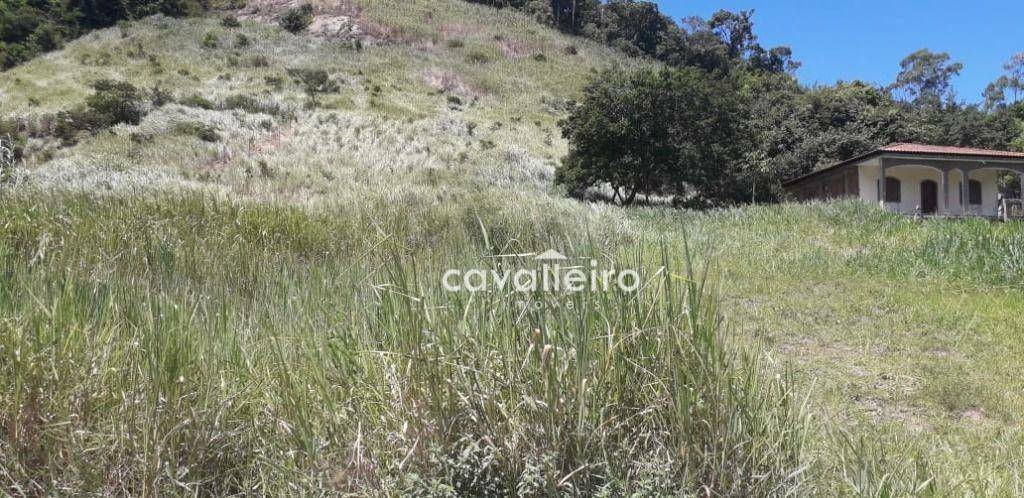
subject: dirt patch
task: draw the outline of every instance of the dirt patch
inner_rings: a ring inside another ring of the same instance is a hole
[[[979,408],[971,408],[964,411],[961,415],[962,420],[976,424],[979,424],[985,421],[987,417],[983,409]]]
[[[352,0],[317,1],[291,0],[250,0],[246,6],[236,12],[237,17],[244,20],[252,20],[269,24],[276,24],[287,10],[309,3],[314,7],[313,21],[307,29],[308,34],[321,38],[347,40],[358,40],[366,44],[372,44],[385,41],[393,34],[392,30],[364,19],[360,5]]]
[[[461,40],[472,35],[478,34],[483,31],[480,26],[458,23],[456,24],[445,24],[439,27],[439,32],[444,39],[447,40],[456,39]]]
[[[478,97],[482,96],[486,93],[463,81],[461,77],[452,71],[438,69],[434,68],[426,71],[424,75],[424,80],[428,85],[437,90],[472,97]]]
[[[266,133],[250,141],[241,152],[247,157],[251,158],[271,154],[282,147],[294,134],[294,128],[288,128]],[[202,177],[211,178],[216,176],[225,171],[235,158],[237,150],[227,145],[222,145],[216,156],[200,164],[197,169]]]
[[[294,130],[291,128],[281,130],[276,130],[270,133],[264,135],[249,144],[248,155],[259,155],[269,153],[281,148],[286,140],[290,139]]]
[[[421,52],[438,53],[438,48],[437,44],[434,40],[428,39],[421,39],[411,42],[410,45],[411,47]]]
[[[528,57],[543,53],[543,45],[535,42],[527,42],[513,38],[506,38],[499,41],[499,46],[503,54],[510,59],[516,59]]]
[[[353,39],[357,38],[361,39],[363,34],[361,29],[356,19],[352,17],[333,15],[317,15],[307,30],[312,34],[321,37],[332,38]]]
[[[918,407],[907,406],[876,398],[871,398],[863,400],[859,400],[858,405],[862,407],[867,415],[876,423],[899,423],[912,432],[917,433],[928,431],[932,429],[925,416],[924,410]]]
[[[961,361],[965,360],[965,356],[961,353],[950,349],[945,347],[938,347],[930,349],[927,353],[937,358],[948,360],[954,360]]]

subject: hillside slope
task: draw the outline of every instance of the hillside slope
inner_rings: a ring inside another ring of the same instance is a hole
[[[335,36],[292,35],[278,28],[272,19],[283,10],[282,2],[256,2],[236,14],[247,20],[238,28],[223,27],[216,18],[178,20],[151,18],[92,33],[55,52],[1,75],[2,114],[21,117],[40,136],[55,124],[55,113],[81,104],[90,93],[90,83],[106,78],[127,81],[143,89],[161,88],[179,102],[155,109],[137,126],[120,126],[64,149],[52,141],[34,140],[30,148],[47,152],[33,154],[25,171],[28,182],[85,187],[147,187],[181,185],[260,199],[293,201],[360,200],[367,196],[422,197],[441,191],[500,188],[521,192],[547,191],[555,163],[565,150],[556,123],[566,102],[580,90],[591,70],[617,64],[631,67],[635,62],[589,42],[564,37],[514,13],[453,1],[440,2],[404,2],[400,9],[387,2],[363,2],[359,9],[331,3],[322,9],[313,27],[335,18],[359,25]],[[324,69],[339,88],[319,96],[311,109],[303,85],[289,70]],[[213,126],[223,139],[210,143],[174,131],[184,123]],[[247,109],[225,110],[240,94],[258,101]],[[195,107],[204,100],[209,110]]]

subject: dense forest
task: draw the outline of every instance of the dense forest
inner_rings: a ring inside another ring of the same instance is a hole
[[[635,56],[653,58],[665,64],[661,74],[619,74],[613,69],[592,82],[561,127],[571,149],[556,178],[573,193],[580,194],[592,185],[616,185],[612,197],[627,203],[642,194],[670,195],[694,205],[715,205],[780,199],[780,181],[888,143],[903,141],[1002,149],[1024,149],[1024,54],[1008,55],[1005,74],[994,80],[978,103],[965,102],[953,93],[951,82],[964,67],[948,54],[922,49],[906,56],[895,81],[883,88],[860,80],[813,87],[801,86],[794,73],[800,66],[789,46],[765,47],[759,43],[752,11],[718,11],[709,18],[690,17],[679,23],[659,12],[656,3],[630,0],[470,0],[500,8],[518,9],[568,34],[590,38]],[[8,0],[0,4],[0,65],[8,69],[91,29],[157,13],[178,16],[218,7],[238,7],[239,1],[213,4],[208,0]],[[705,126],[713,122],[729,126]]]

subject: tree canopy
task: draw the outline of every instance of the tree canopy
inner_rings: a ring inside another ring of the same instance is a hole
[[[583,99],[561,124],[564,134],[570,143],[570,151],[555,180],[578,192],[593,184],[606,183],[611,186],[613,199],[624,204],[633,203],[640,194],[670,195],[707,203],[719,197],[733,186],[720,180],[733,177],[727,170],[738,163],[742,150],[743,107],[739,94],[728,80],[714,79],[697,68],[665,68],[657,71],[649,69],[628,73],[612,69],[602,73],[585,89]]]
[[[898,74],[896,80],[889,88],[902,93],[918,105],[936,107],[953,98],[952,89],[952,79],[960,74],[964,64],[951,61],[950,55],[946,53],[936,53],[926,49],[921,49],[910,54],[900,62],[901,70]]]

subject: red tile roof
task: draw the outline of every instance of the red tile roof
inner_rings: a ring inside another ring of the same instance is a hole
[[[966,156],[979,156],[1013,158],[1024,158],[1024,153],[1016,152],[970,148],[942,146],[928,145],[908,143],[892,143],[877,150],[886,152],[924,154]]]
[[[885,153],[900,154],[910,154],[969,157],[984,159],[1024,159],[1024,153],[1005,151],[957,147],[941,146],[907,143],[893,143],[858,156],[853,157],[828,167],[811,172],[784,182],[783,186],[793,185],[801,181],[838,168],[863,161]]]

